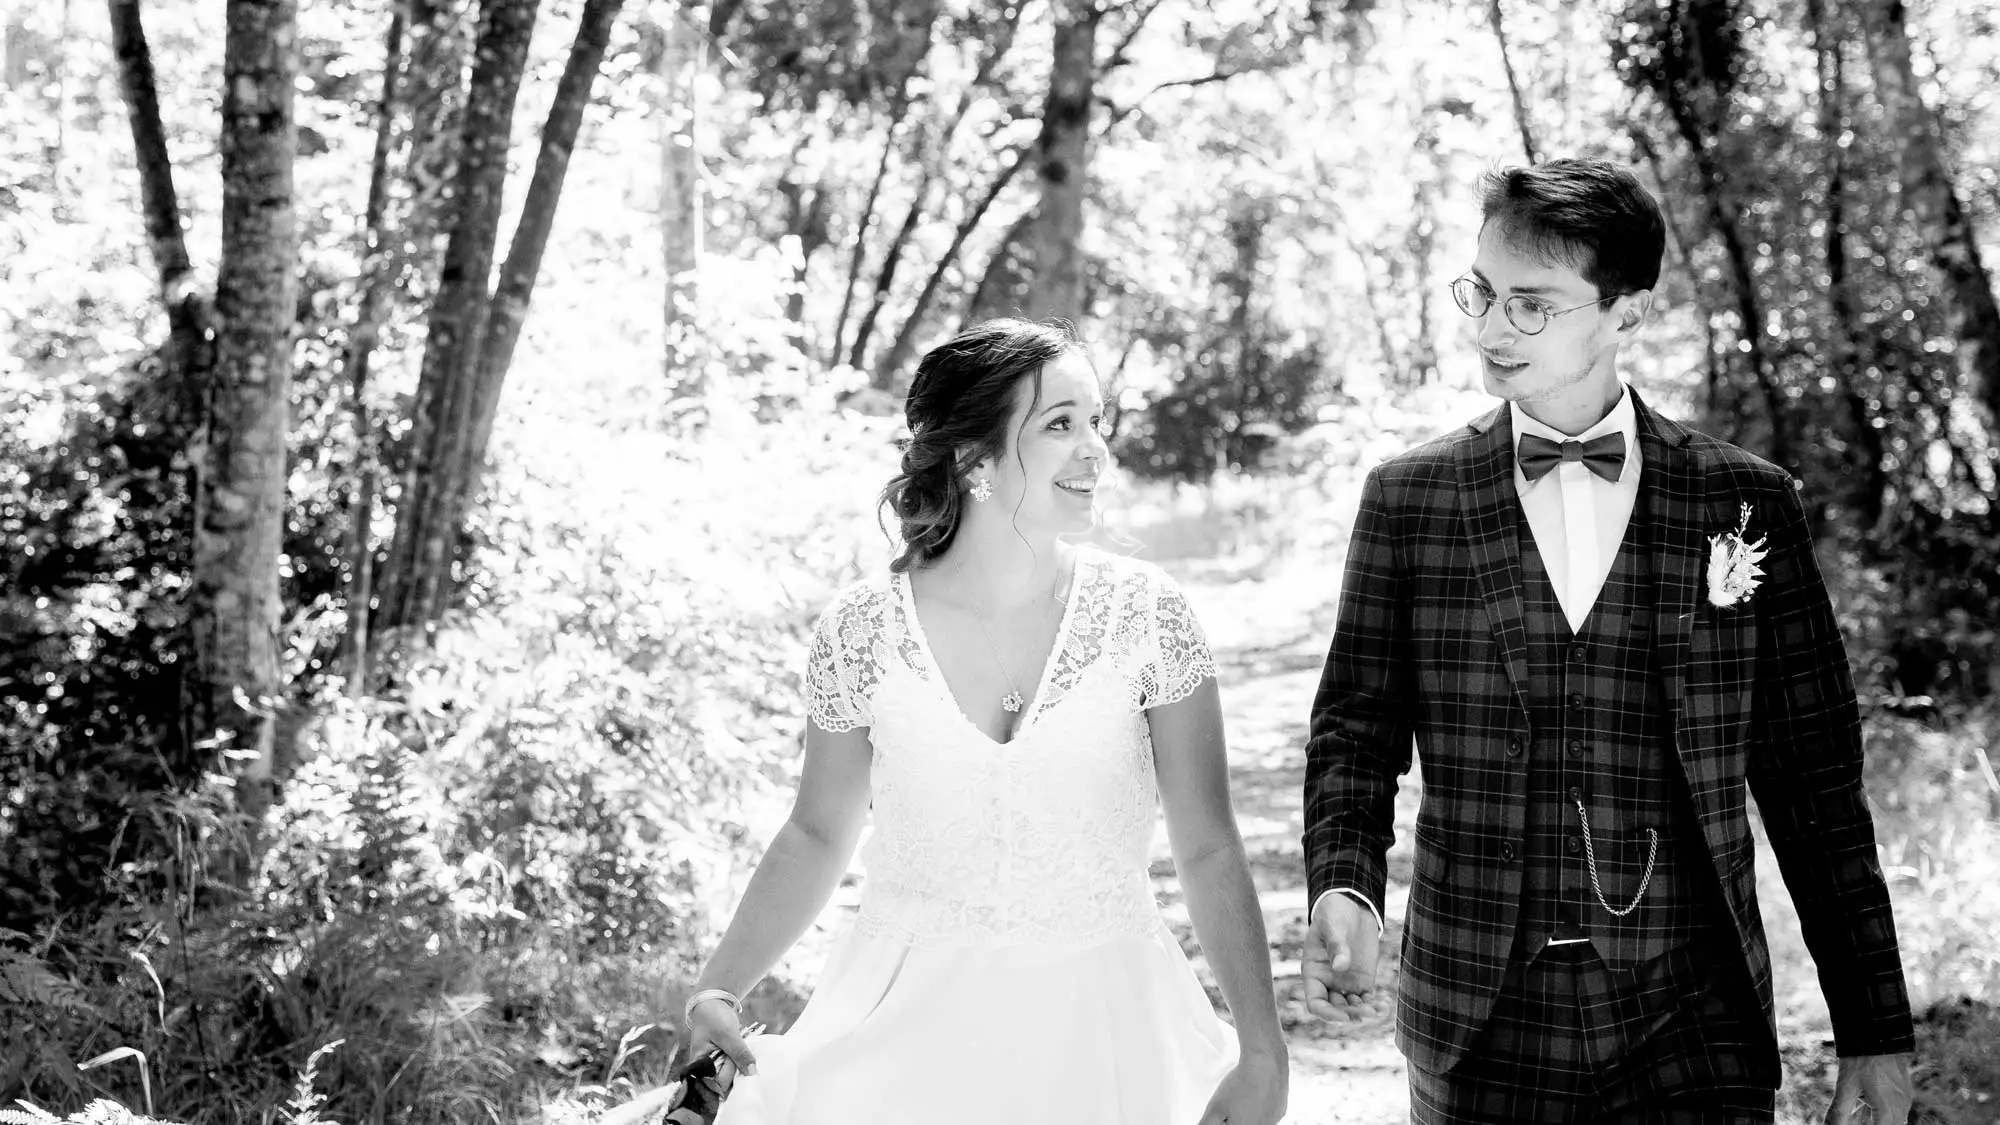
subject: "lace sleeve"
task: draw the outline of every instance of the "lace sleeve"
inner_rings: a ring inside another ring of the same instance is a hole
[[[873,725],[872,698],[882,670],[877,651],[880,626],[880,600],[862,589],[846,591],[823,612],[814,627],[806,679],[808,716],[819,728],[835,733]]]
[[[1216,675],[1215,663],[1205,635],[1188,602],[1176,584],[1163,573],[1156,573],[1148,659],[1141,666],[1140,687],[1144,706],[1148,708],[1174,703],[1186,698],[1205,680]]]

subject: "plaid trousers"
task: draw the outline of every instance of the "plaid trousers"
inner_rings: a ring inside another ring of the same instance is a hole
[[[1760,1007],[1738,953],[1712,938],[1693,941],[1628,971],[1608,968],[1588,943],[1548,947],[1530,961],[1511,961],[1490,1019],[1449,1072],[1434,1073],[1412,1063],[1409,1068],[1413,1125],[1748,1125],[1773,1121],[1776,1076],[1767,1062],[1770,1049]]]

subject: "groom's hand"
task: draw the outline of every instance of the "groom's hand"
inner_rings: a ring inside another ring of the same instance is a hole
[[[1363,904],[1344,892],[1322,894],[1308,926],[1302,962],[1306,1008],[1311,1015],[1323,1020],[1358,1021],[1380,1009],[1374,992],[1380,937],[1375,918]]]
[[[1855,1125],[1872,1119],[1863,1116],[1859,1106],[1864,1100],[1873,1111],[1872,1125],[1902,1125],[1907,1119],[1914,1100],[1910,1054],[1884,1055],[1843,1057],[1838,1060],[1837,1078],[1833,1099],[1825,1119],[1827,1125]]]

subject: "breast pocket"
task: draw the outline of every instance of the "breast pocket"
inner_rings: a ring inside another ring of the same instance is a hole
[[[1466,691],[1468,678],[1482,670],[1500,670],[1501,664],[1497,642],[1484,603],[1475,597],[1436,596],[1420,599],[1413,611],[1412,627],[1419,684],[1424,697],[1431,700],[1451,699]]]

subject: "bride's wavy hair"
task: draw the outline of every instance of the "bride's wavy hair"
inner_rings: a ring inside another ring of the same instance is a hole
[[[885,485],[877,508],[891,511],[899,522],[903,547],[890,565],[899,574],[924,565],[947,551],[959,528],[968,485],[964,474],[981,460],[1001,456],[1007,445],[1006,428],[1018,384],[1032,379],[1034,402],[1040,402],[1042,367],[1082,345],[1071,323],[1060,320],[1039,322],[1003,317],[975,324],[927,353],[919,363],[904,406],[909,436],[902,444],[901,470]]]

